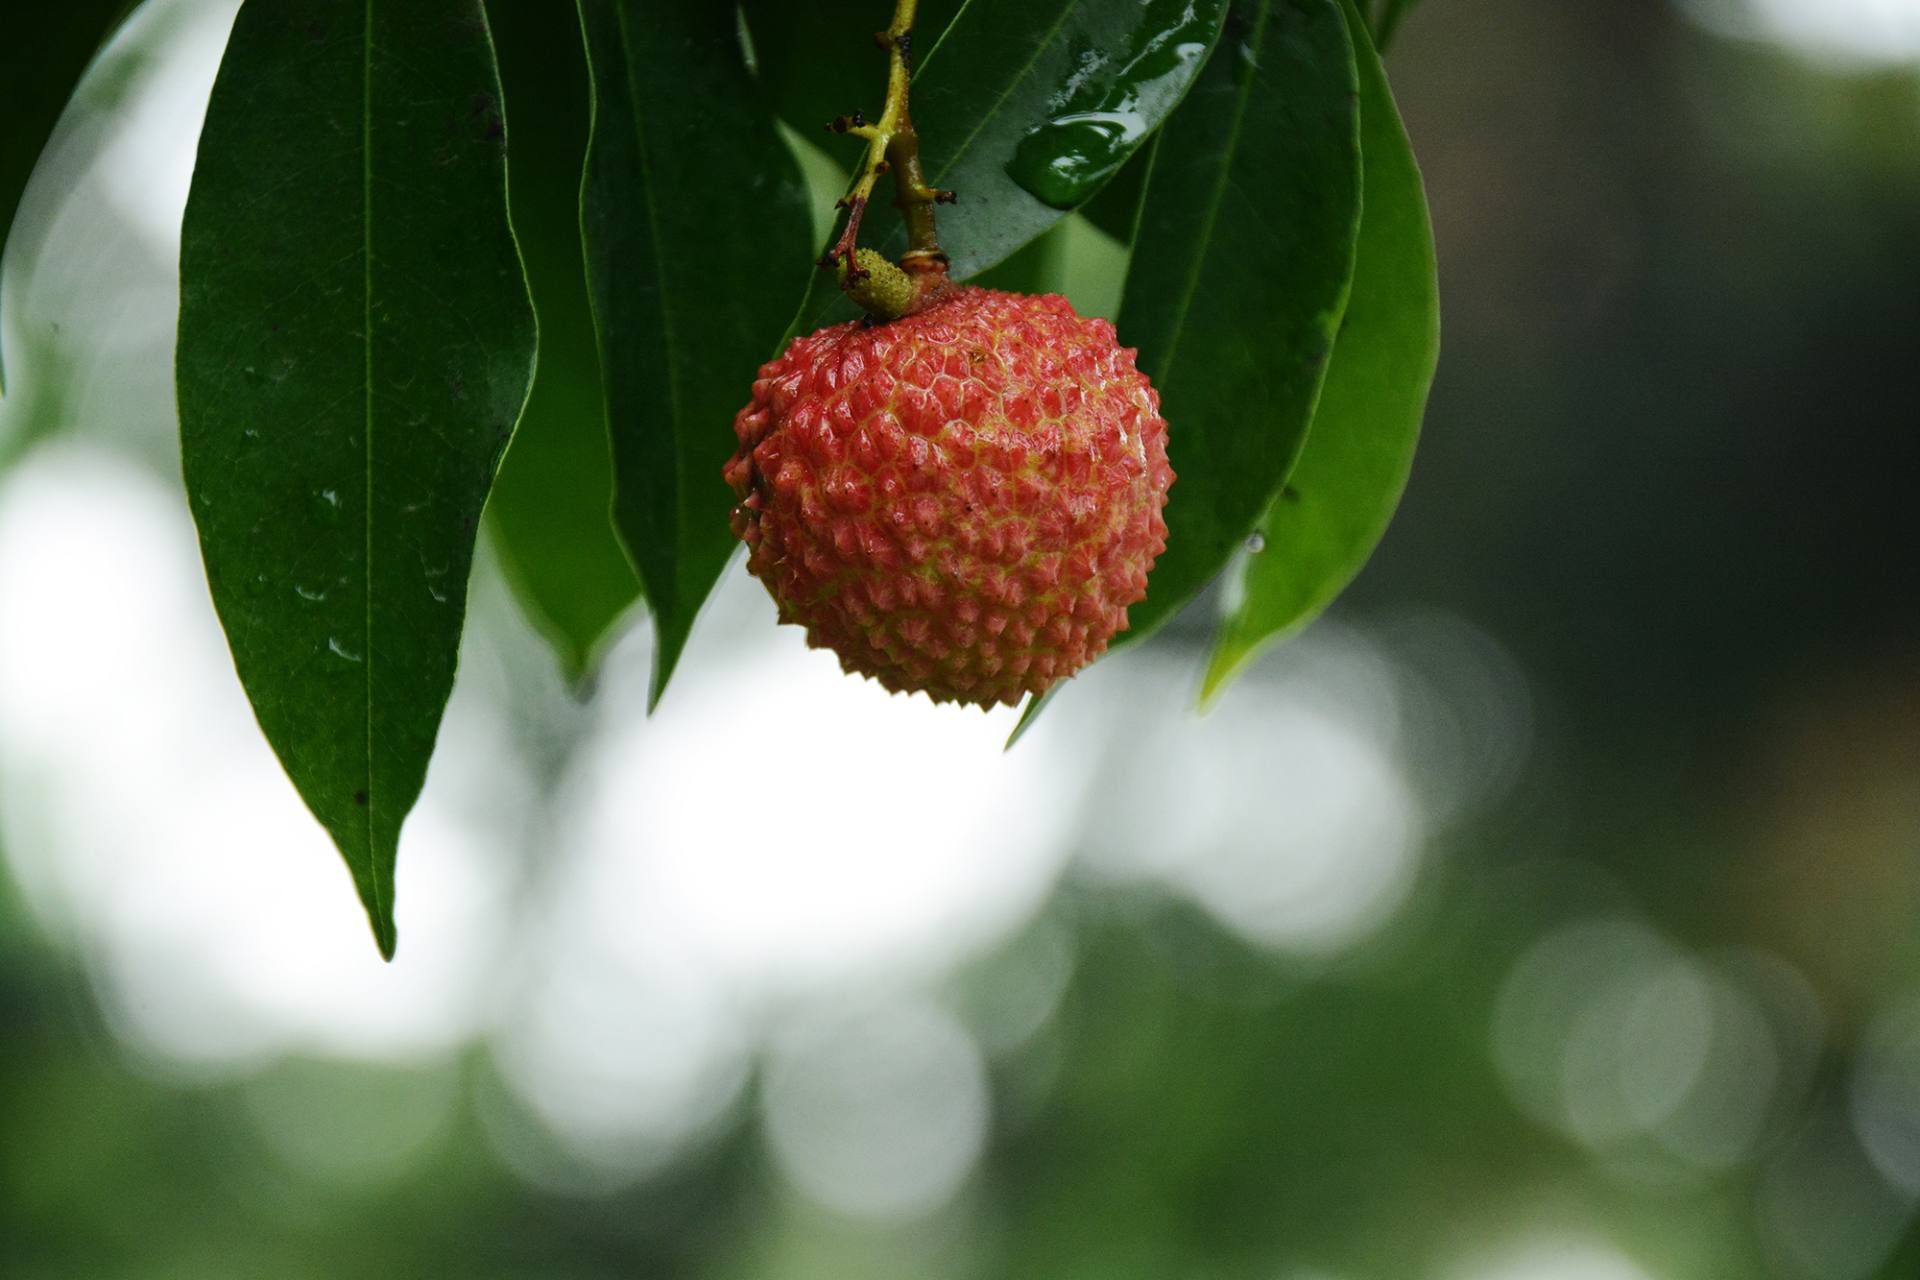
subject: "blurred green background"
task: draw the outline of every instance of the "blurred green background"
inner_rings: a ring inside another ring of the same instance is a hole
[[[1446,348],[1411,491],[1377,560],[1329,618],[1263,662],[1204,720],[1189,714],[1214,603],[1071,687],[1017,751],[999,753],[1009,720],[888,699],[804,648],[737,571],[704,616],[686,669],[654,720],[643,718],[647,637],[623,634],[589,698],[574,695],[488,557],[441,754],[401,852],[399,962],[374,961],[345,875],[255,734],[207,603],[179,485],[168,384],[178,214],[229,4],[152,4],[95,69],[34,182],[6,261],[10,388],[0,419],[0,1267],[6,1277],[1043,1277],[1073,1280],[1849,1280],[1920,1275],[1920,237],[1920,5],[1911,0],[1428,0],[1389,60],[1430,187],[1442,264]],[[1118,248],[1079,223],[1040,262],[1094,310],[1113,306]]]

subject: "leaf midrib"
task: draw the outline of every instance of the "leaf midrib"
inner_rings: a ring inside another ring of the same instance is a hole
[[[374,388],[373,367],[372,68],[375,0],[365,0],[363,14],[362,141],[363,364],[365,388],[364,421],[365,514],[364,522],[362,679],[365,702],[364,801],[362,805],[370,881],[376,907],[376,935],[385,933],[384,921],[390,909],[381,882],[380,857],[374,841],[374,717],[372,620],[374,544]]]
[[[962,0],[960,7],[942,30],[940,35],[926,53],[919,58],[916,72],[921,72],[937,53],[949,34],[956,28],[975,0]]]

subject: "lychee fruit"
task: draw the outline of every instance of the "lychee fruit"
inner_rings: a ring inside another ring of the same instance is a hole
[[[810,645],[834,649],[844,667],[897,692],[925,691],[935,702],[1014,703],[1085,667],[1127,623],[1127,607],[1144,598],[1149,570],[1165,546],[1164,507],[1172,480],[1158,395],[1106,320],[1080,317],[1065,299],[967,287],[950,290],[900,320],[837,324],[800,338],[758,372],[749,404],[736,415],[737,450],[723,473],[739,498],[732,526],[750,549],[748,566],[774,596],[782,621],[804,625]]]

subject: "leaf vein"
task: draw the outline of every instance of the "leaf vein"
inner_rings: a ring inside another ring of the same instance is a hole
[[[365,702],[364,802],[362,806],[370,879],[376,910],[375,932],[381,934],[389,908],[381,882],[380,859],[374,837],[373,718],[373,619],[374,491],[373,248],[372,80],[374,19],[374,0],[365,0],[363,14],[362,98],[361,144],[362,156],[363,359],[365,394],[363,445],[365,474],[362,677]]]

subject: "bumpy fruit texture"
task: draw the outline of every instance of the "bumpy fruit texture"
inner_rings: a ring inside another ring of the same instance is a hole
[[[1163,509],[1172,480],[1157,394],[1106,320],[1080,318],[1064,299],[962,287],[914,314],[881,325],[847,322],[801,338],[759,371],[750,402],[735,418],[739,446],[724,474],[740,498],[732,524],[750,549],[749,569],[766,584],[784,620],[805,626],[810,644],[835,650],[846,670],[870,676],[894,692],[925,691],[935,702],[1014,703],[1087,665],[1126,624],[1126,610],[1145,595],[1148,572],[1166,543]]]

